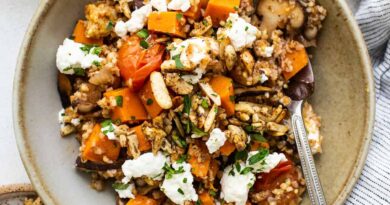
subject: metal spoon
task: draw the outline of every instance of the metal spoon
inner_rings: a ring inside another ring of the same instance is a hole
[[[302,116],[302,105],[305,99],[306,99],[313,93],[314,89],[314,77],[312,69],[310,62],[309,64],[295,76],[291,80],[288,88],[286,92],[288,96],[292,99],[292,103],[288,108],[291,114],[291,125],[295,139],[303,172],[306,182],[307,188],[312,205],[326,205],[326,201],[318,175],[308,141],[305,127]]]

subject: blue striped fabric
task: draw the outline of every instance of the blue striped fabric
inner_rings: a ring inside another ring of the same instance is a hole
[[[376,93],[376,114],[374,134],[365,166],[359,180],[353,190],[349,198],[347,199],[346,204],[359,204],[370,205],[383,204],[390,205],[390,39],[390,0],[362,0],[356,14],[356,18],[363,33],[370,53],[374,69],[374,74]]]

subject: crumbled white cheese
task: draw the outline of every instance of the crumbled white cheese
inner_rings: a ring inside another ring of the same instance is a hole
[[[226,31],[226,36],[230,38],[231,43],[237,52],[238,51],[239,51],[246,47],[250,47],[256,39],[256,36],[258,32],[257,28],[238,16],[238,14],[234,13],[230,13],[228,18],[226,22],[227,22]]]
[[[140,30],[145,26],[147,19],[147,18],[152,11],[152,5],[148,4],[147,4],[132,12],[131,17],[126,23],[127,29],[130,33],[134,33]]]
[[[210,136],[206,143],[207,147],[209,151],[209,153],[213,153],[217,151],[222,146],[223,146],[226,140],[226,138],[225,133],[220,130],[219,128],[214,128],[210,134]]]
[[[151,0],[150,3],[154,8],[161,12],[163,12],[167,11],[167,1],[165,0]]]
[[[117,128],[117,126],[111,122],[106,125],[107,126],[101,127],[101,132],[105,134],[109,140],[117,140],[115,133],[115,131]]]
[[[225,168],[223,175],[221,179],[221,198],[228,202],[234,203],[237,205],[245,205],[247,201],[249,189],[252,187],[255,181],[255,175],[250,172],[242,172],[245,168],[245,164],[240,162],[239,171],[236,165],[231,165]]]
[[[284,162],[288,160],[287,159],[283,153],[275,153],[277,152],[268,155],[263,159],[251,165],[249,162],[249,159],[259,153],[259,151],[252,151],[248,153],[248,159],[246,163],[246,166],[253,168],[252,172],[256,173],[260,173],[260,172],[264,173],[268,173],[277,166],[280,162]]]
[[[263,72],[260,77],[260,82],[261,84],[265,83],[268,79],[268,78]]]
[[[168,9],[173,10],[181,10],[182,12],[186,12],[191,6],[190,0],[171,0],[168,5]]]
[[[57,51],[56,58],[56,63],[57,67],[61,73],[68,74],[75,74],[75,68],[82,69],[86,69],[92,66],[96,62],[100,63],[103,59],[97,55],[92,52],[96,49],[92,47],[88,53],[87,53],[81,49],[86,46],[84,44],[77,43],[67,38],[63,41],[63,45],[60,45]]]
[[[191,173],[191,165],[185,162],[181,163],[176,163],[176,162],[172,164],[172,168],[177,171],[182,169],[181,173],[177,173],[169,175],[166,175],[162,185],[161,189],[169,199],[173,202],[177,204],[183,205],[185,201],[198,201],[198,196],[193,186],[193,181],[194,179]]]
[[[134,177],[139,177],[146,176],[151,178],[155,180],[161,180],[164,172],[163,169],[164,166],[167,161],[167,158],[160,152],[158,152],[155,156],[153,153],[149,152],[149,153],[142,154],[141,156],[135,159],[130,160],[126,160],[124,164],[122,166],[122,170],[125,176],[122,180],[123,183],[127,183]]]
[[[128,29],[127,30],[127,25],[126,23],[122,21],[118,21],[115,26],[114,30],[116,34],[120,37],[122,37],[126,36]]]
[[[130,184],[129,184],[127,188],[122,190],[116,189],[115,190],[118,194],[120,198],[127,198],[134,199],[135,197],[133,193],[132,193],[135,187],[133,183],[132,183]]]
[[[181,78],[187,82],[191,84],[197,84],[200,80],[205,72],[206,71],[200,68],[196,68],[193,72],[196,74],[194,75],[182,75]]]

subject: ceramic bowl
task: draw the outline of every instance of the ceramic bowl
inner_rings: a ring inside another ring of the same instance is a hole
[[[99,205],[114,204],[114,196],[110,191],[102,192],[96,192],[89,187],[89,177],[77,171],[73,166],[78,153],[78,143],[72,138],[60,138],[57,114],[61,107],[59,96],[56,88],[56,76],[55,55],[58,47],[66,37],[70,35],[77,19],[82,18],[84,6],[88,0],[42,0],[40,5],[27,33],[20,54],[14,82],[14,124],[17,141],[21,156],[32,183],[39,194],[47,205],[53,204],[64,205],[90,204]],[[316,92],[310,100],[318,113],[322,116],[323,127],[322,131],[324,138],[322,155],[316,157],[316,163],[328,204],[342,204],[350,192],[358,178],[363,167],[371,138],[374,112],[374,91],[371,67],[367,51],[360,31],[347,5],[344,0],[320,0],[321,4],[328,10],[328,16],[326,20],[318,42],[318,47],[312,52],[313,56],[312,62],[316,79]],[[303,203],[308,204],[307,195]]]

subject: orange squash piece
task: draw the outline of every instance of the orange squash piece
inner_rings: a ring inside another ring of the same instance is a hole
[[[157,201],[151,198],[145,196],[139,195],[137,195],[134,199],[130,199],[126,205],[158,205]]]
[[[176,36],[185,38],[186,36],[185,31],[184,33],[183,27],[179,22],[180,18],[177,17],[181,14],[177,12],[168,11],[170,12],[153,12],[149,15],[148,20],[148,29],[152,31],[165,33]]]
[[[234,152],[235,150],[236,149],[234,144],[229,142],[230,141],[226,141],[224,145],[221,148],[220,146],[220,151],[221,155],[226,156],[228,156]]]
[[[215,92],[221,97],[221,100],[222,106],[226,111],[227,115],[229,115],[229,116],[233,115],[235,111],[234,92],[233,83],[232,79],[224,76],[215,76],[210,80],[210,84]]]
[[[152,147],[151,144],[142,131],[142,126],[140,125],[133,128],[132,129],[134,130],[138,140],[138,147],[141,152],[145,151],[149,151]]]
[[[309,60],[308,57],[306,50],[303,47],[302,49],[296,50],[290,53],[286,53],[285,57],[291,62],[293,68],[291,72],[283,72],[283,74],[286,80],[288,80],[292,78],[294,76],[307,65]]]
[[[212,158],[210,165],[209,172],[208,176],[215,179],[215,178],[217,174],[219,169],[219,165],[217,160],[213,159]]]
[[[121,120],[121,122],[128,122],[132,123],[141,121],[146,120],[148,119],[148,115],[144,107],[143,107],[141,99],[129,88],[122,88],[115,90],[106,92],[104,95],[106,97],[122,97],[122,106],[117,106],[117,107],[113,109],[112,119],[115,120]]]
[[[82,152],[82,159],[92,161],[92,162],[103,163],[103,156],[105,156],[109,159],[113,161],[117,160],[120,152],[120,147],[117,143],[116,141],[112,141],[107,138],[101,131],[101,126],[100,124],[96,124],[93,129],[91,135],[87,138],[85,142],[85,146]]]
[[[139,92],[139,96],[143,104],[147,111],[150,115],[153,118],[157,117],[163,110],[156,101],[152,91],[151,82],[149,79],[148,81]]]
[[[85,22],[81,20],[80,19],[77,23],[73,33],[74,41],[78,43],[94,45],[103,45],[103,40],[102,38],[98,39],[88,38],[85,36],[86,27],[85,29]]]
[[[189,156],[188,162],[191,166],[192,168],[192,172],[196,177],[203,178],[207,176],[210,167],[211,157],[205,144],[203,143],[198,142],[195,147],[193,144],[191,144],[188,151],[188,158]],[[201,161],[198,159],[202,159]],[[197,149],[199,148],[200,150]]]
[[[208,192],[204,192],[200,194],[199,193],[199,198],[201,202],[202,205],[215,205],[213,197],[212,198]]]
[[[209,1],[210,0],[200,0],[200,4],[201,8],[205,9],[206,8]]]
[[[200,2],[196,5],[192,5],[189,10],[184,13],[183,15],[187,17],[197,21],[201,16],[201,5],[202,1],[198,1]]]
[[[231,13],[235,13],[239,7],[240,5],[240,0],[209,0],[206,9],[204,16],[211,16],[213,23],[214,26],[218,26],[220,22],[221,21],[225,21],[228,17],[230,12]]]

